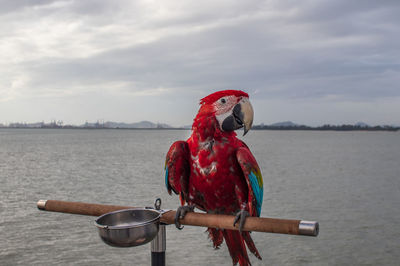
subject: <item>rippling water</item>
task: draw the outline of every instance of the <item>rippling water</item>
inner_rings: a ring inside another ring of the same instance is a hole
[[[176,208],[178,201],[177,197],[168,195],[164,187],[164,174],[163,170],[165,154],[173,141],[187,138],[191,132],[180,130],[82,130],[0,129],[0,265],[150,265],[150,249],[149,245],[132,248],[112,248],[102,243],[93,224],[95,217],[37,211],[36,200],[49,199],[135,206],[151,206],[157,196],[162,198],[164,208]],[[252,265],[398,265],[400,257],[400,134],[388,132],[333,132],[251,131],[244,139],[257,159],[264,177],[264,199],[262,216],[296,219],[315,220],[320,221],[320,234],[317,238],[259,233],[251,234],[264,260],[260,261],[250,254]],[[187,226],[180,232],[170,225],[167,229],[167,265],[232,265],[226,246],[214,251],[203,229]]]

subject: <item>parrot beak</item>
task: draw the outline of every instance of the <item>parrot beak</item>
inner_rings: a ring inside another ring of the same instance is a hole
[[[227,131],[231,131],[244,127],[244,136],[249,131],[251,127],[253,122],[253,118],[254,114],[252,106],[249,101],[248,98],[244,98],[240,100],[240,102],[235,105],[233,109],[232,114],[226,117],[225,118],[222,123],[222,130]]]
[[[242,99],[240,103],[243,116],[243,120],[242,121],[244,125],[244,132],[243,136],[247,134],[247,132],[251,129],[253,121],[254,113],[252,106],[249,100],[247,99],[243,100]]]

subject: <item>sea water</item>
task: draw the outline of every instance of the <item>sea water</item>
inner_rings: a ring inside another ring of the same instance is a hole
[[[85,130],[49,129],[0,129],[0,265],[150,265],[150,245],[130,248],[116,248],[105,245],[100,239],[94,225],[95,217],[40,211],[35,207],[38,199],[50,199],[133,206],[153,206],[155,198],[162,197],[162,208],[174,209],[180,204],[176,195],[168,195],[164,183],[164,170],[165,156],[170,145],[176,140],[185,140],[191,133],[187,130]],[[252,265],[398,265],[400,258],[400,132],[350,132],[254,131],[241,138],[246,142],[258,161],[264,180],[264,199],[261,216],[292,219],[315,220],[320,222],[320,233],[319,237],[295,236],[253,232],[252,237],[264,260],[260,261],[250,254]],[[172,225],[167,227],[167,265],[232,265],[225,243],[218,251],[213,249],[204,228],[186,226],[181,232]]]

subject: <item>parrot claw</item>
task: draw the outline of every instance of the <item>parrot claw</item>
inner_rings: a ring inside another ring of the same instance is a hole
[[[183,219],[188,212],[193,212],[195,207],[194,205],[185,205],[187,206],[182,206],[178,207],[177,212],[176,210],[175,221],[175,225],[177,229],[181,230],[185,227],[181,225],[179,221],[181,219]]]
[[[242,210],[238,212],[235,217],[233,225],[234,227],[239,220],[240,220],[239,227],[239,232],[242,232],[243,227],[246,219],[246,217],[250,216],[249,212],[247,212],[246,210]]]

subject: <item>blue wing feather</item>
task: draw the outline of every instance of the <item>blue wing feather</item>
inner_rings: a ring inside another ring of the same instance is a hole
[[[165,170],[165,184],[167,189],[169,189],[168,178],[168,168],[166,165]]]
[[[250,182],[251,187],[253,191],[254,196],[256,200],[256,205],[257,215],[260,216],[263,199],[263,189],[262,178],[260,174],[255,173],[252,171],[251,171],[248,177]]]

